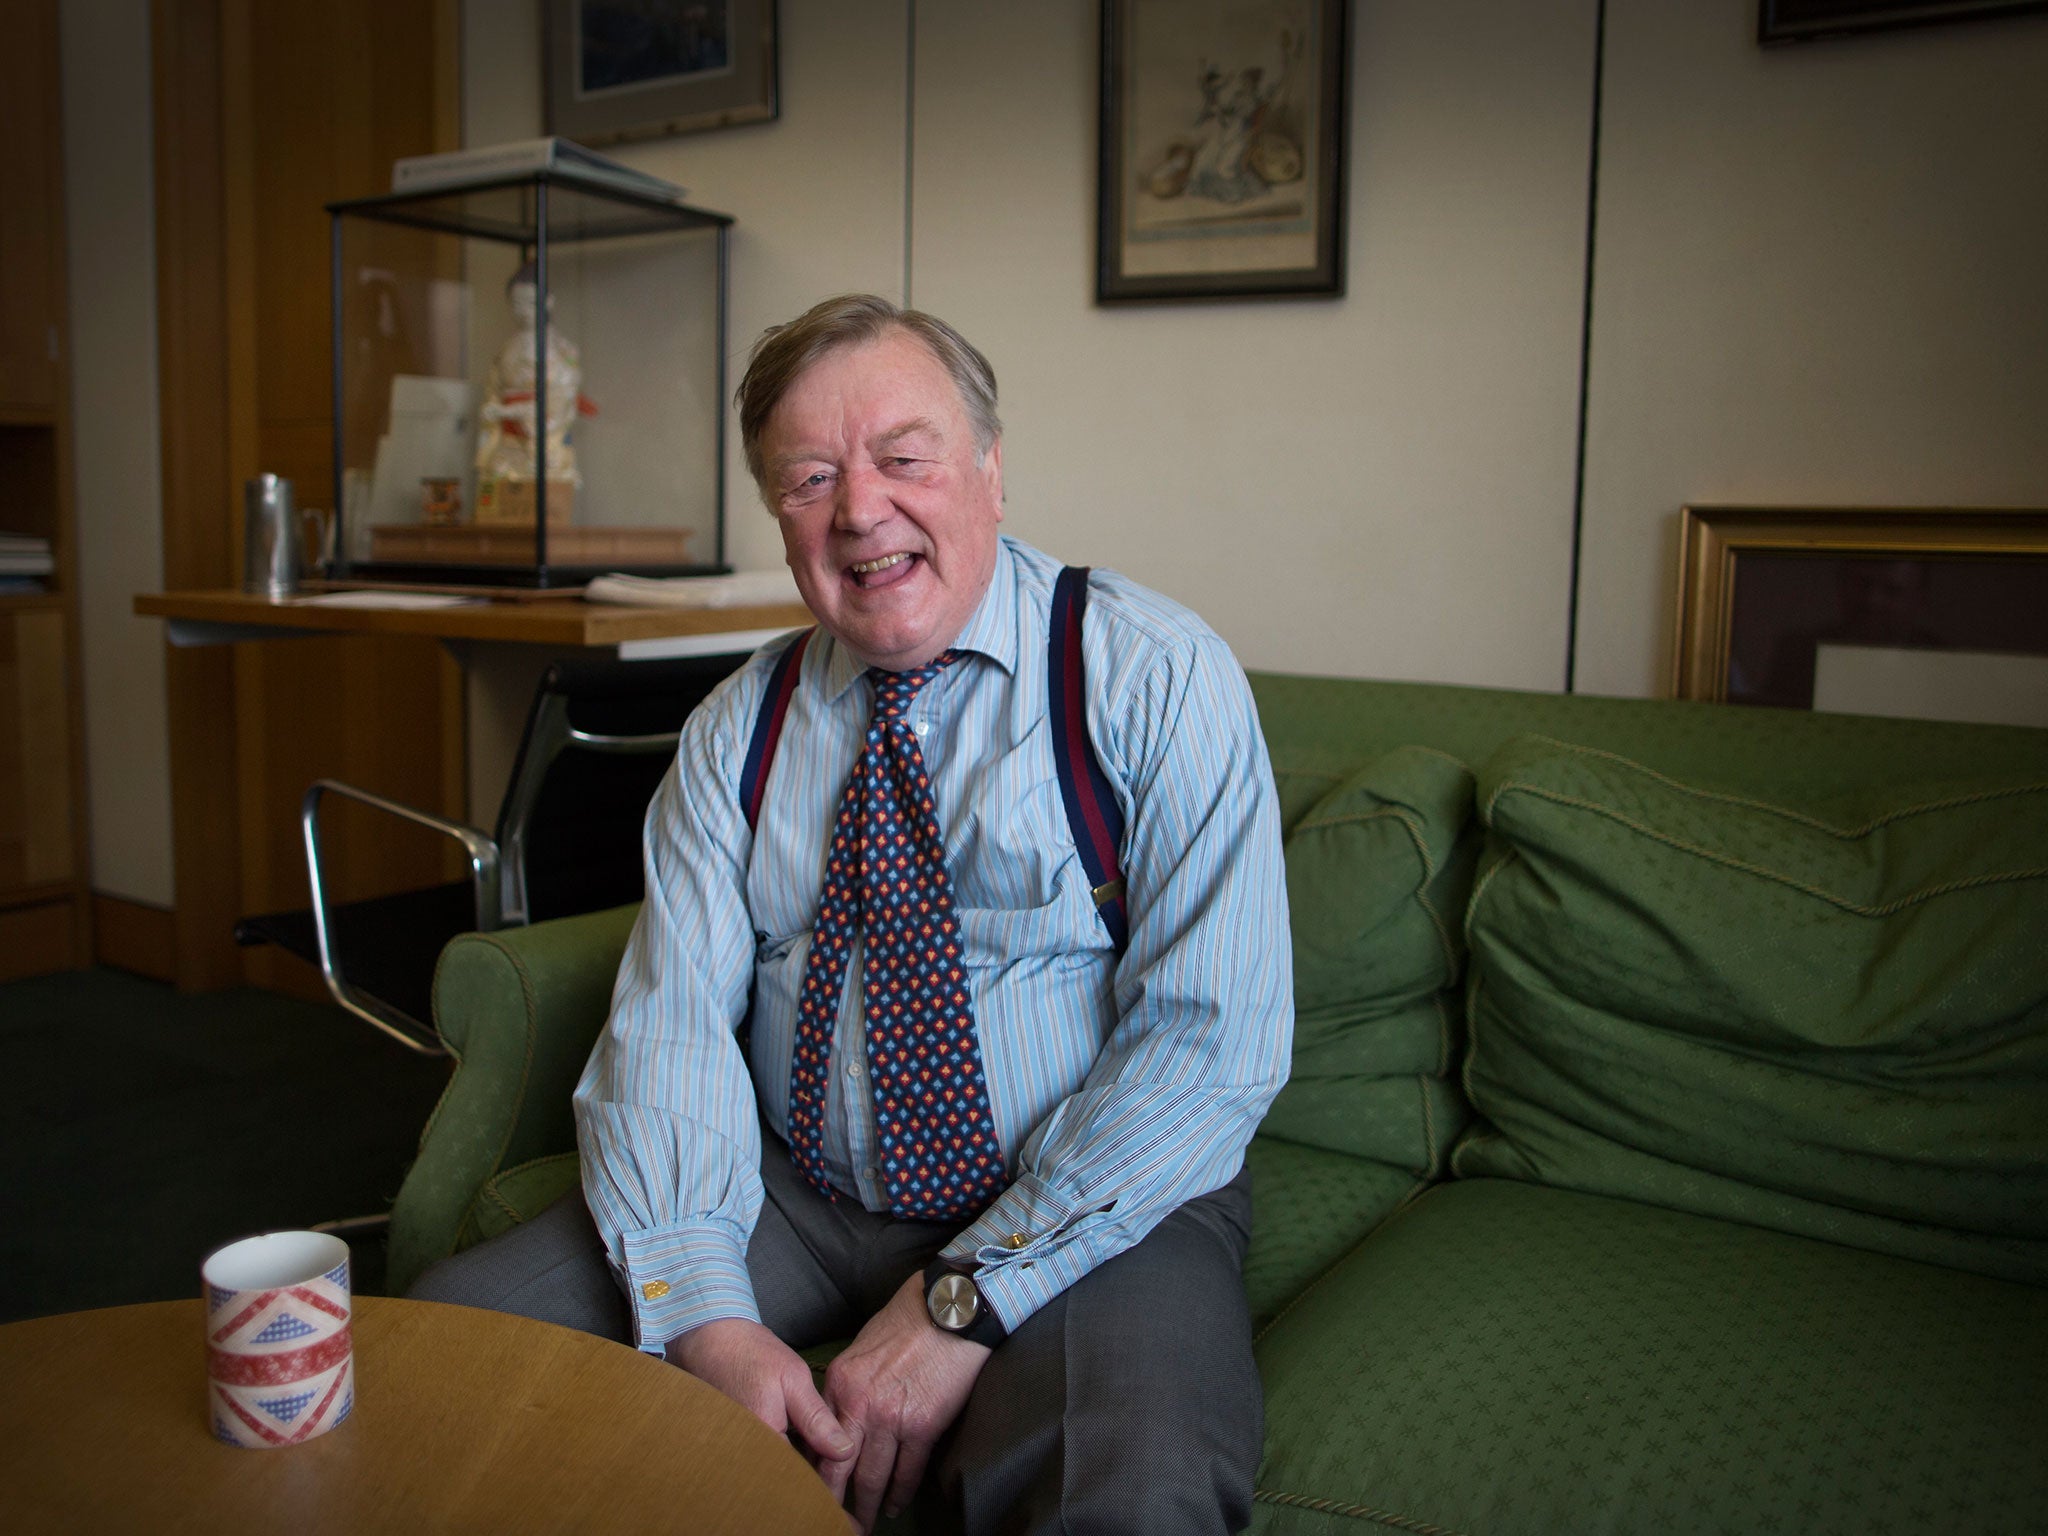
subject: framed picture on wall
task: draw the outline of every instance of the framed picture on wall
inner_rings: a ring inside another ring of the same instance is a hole
[[[2048,509],[1852,509],[1699,507],[1681,513],[1680,579],[1673,687],[1676,697],[1843,712],[2048,726]]]
[[[1348,58],[1345,0],[1104,0],[1101,11],[1097,299],[1104,302],[1340,295],[1345,287],[1345,184]]]
[[[1843,33],[1918,25],[2048,8],[2048,0],[1759,0],[1758,38],[1762,44],[1799,41]]]
[[[772,119],[779,114],[775,0],[545,0],[544,71],[546,132],[589,146],[703,130]]]

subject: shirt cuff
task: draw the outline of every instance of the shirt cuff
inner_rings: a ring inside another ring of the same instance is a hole
[[[745,1261],[745,1247],[724,1228],[716,1225],[646,1230],[622,1235],[623,1278],[639,1350],[662,1355],[669,1340],[707,1322],[732,1317],[758,1322],[760,1318]]]
[[[975,1284],[1006,1329],[1012,1333],[1030,1316],[1110,1256],[1097,1243],[1078,1238],[1075,1226],[1099,1210],[1078,1207],[1032,1174],[1025,1174],[944,1248],[941,1256],[950,1262],[973,1265]]]

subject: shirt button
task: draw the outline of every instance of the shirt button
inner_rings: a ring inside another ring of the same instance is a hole
[[[872,1166],[868,1166],[862,1170],[863,1176],[872,1181],[878,1177],[878,1169]]]
[[[929,721],[920,719],[915,722],[915,730],[918,735],[923,736],[929,734]]]
[[[657,1280],[646,1283],[641,1287],[643,1297],[650,1302],[662,1299],[670,1293],[671,1287],[667,1282]]]

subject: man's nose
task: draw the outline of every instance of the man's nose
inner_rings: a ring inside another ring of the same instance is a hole
[[[864,532],[889,516],[891,505],[886,480],[874,467],[860,467],[850,471],[842,477],[835,509],[835,525],[843,531]]]

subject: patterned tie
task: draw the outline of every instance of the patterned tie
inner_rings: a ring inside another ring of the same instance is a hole
[[[811,1184],[830,1197],[823,1152],[826,1093],[834,1031],[854,935],[864,934],[863,978],[866,1048],[886,1192],[893,1215],[929,1219],[963,1219],[979,1213],[1005,1186],[1005,1166],[990,1107],[934,802],[920,747],[906,715],[917,693],[958,655],[949,649],[930,666],[905,672],[870,671],[876,694],[873,720],[844,792],[828,855],[820,908],[802,986],[791,1074],[789,1130],[793,1158]]]

